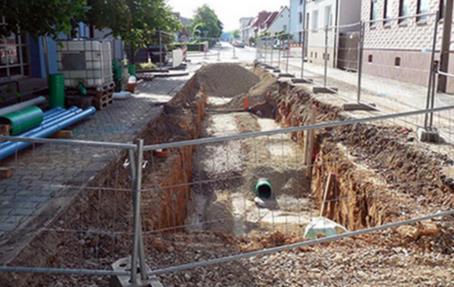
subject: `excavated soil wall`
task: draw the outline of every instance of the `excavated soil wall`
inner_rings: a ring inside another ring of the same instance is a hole
[[[331,173],[331,182],[325,197],[324,215],[352,230],[382,224],[400,218],[422,214],[454,206],[454,184],[442,171],[453,163],[445,155],[430,153],[422,146],[414,142],[414,131],[397,126],[379,126],[372,124],[357,124],[339,128],[316,130],[312,132],[313,149],[311,154],[312,168],[312,178],[311,189],[317,205],[321,208],[328,177]],[[272,116],[284,127],[307,125],[328,121],[343,120],[348,117],[337,107],[317,100],[311,93],[308,87],[275,81],[264,92],[264,101],[251,108],[257,113],[261,113],[261,108],[272,104],[275,111]],[[304,146],[308,138],[304,132],[293,133],[291,138]],[[263,77],[264,71],[257,67],[255,72]]]

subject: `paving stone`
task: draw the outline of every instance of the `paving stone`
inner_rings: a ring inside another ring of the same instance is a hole
[[[0,235],[6,235],[25,219],[29,219],[37,215],[38,209],[46,205],[62,191],[76,193],[95,175],[120,154],[120,150],[94,147],[44,144],[37,146],[30,150],[24,151],[6,161],[4,165],[14,169],[13,176],[1,182],[0,195]],[[174,81],[167,79],[159,79],[139,88],[140,95],[124,101],[116,101],[105,110],[99,111],[89,119],[78,124],[72,129],[74,139],[98,141],[127,142],[132,142],[136,136],[151,120],[159,115],[162,109],[153,105],[157,98],[161,98],[174,90],[188,79],[181,79]],[[65,188],[64,185],[71,185],[75,188]],[[7,203],[1,206],[2,201]]]

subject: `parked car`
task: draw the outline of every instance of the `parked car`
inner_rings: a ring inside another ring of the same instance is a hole
[[[234,47],[241,48],[245,48],[245,43],[237,41],[234,41],[233,44]]]

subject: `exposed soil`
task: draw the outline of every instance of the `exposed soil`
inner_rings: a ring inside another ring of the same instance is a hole
[[[318,216],[328,175],[334,173],[334,182],[328,192],[324,215],[353,230],[450,208],[454,205],[454,186],[451,173],[453,161],[444,154],[432,152],[414,140],[415,131],[397,126],[363,124],[315,131],[311,134],[300,132],[288,135],[252,139],[194,147],[171,149],[167,158],[156,158],[151,151],[144,156],[148,163],[144,171],[142,203],[147,261],[153,269],[228,255],[300,241],[304,224],[312,215]],[[159,276],[165,286],[448,286],[454,282],[454,218],[450,217],[351,239],[219,265]],[[254,74],[239,66],[227,64],[205,66],[163,110],[163,115],[149,125],[142,135],[147,144],[192,139],[202,136],[219,136],[225,134],[301,125],[346,118],[338,108],[314,99],[306,87],[280,82],[262,70],[254,69]],[[10,264],[12,265],[62,267],[109,268],[112,262],[128,254],[131,246],[131,192],[131,182],[125,154],[101,174],[97,175],[95,187],[82,193],[71,208],[61,216]],[[1,286],[107,286],[107,278],[11,275],[0,278]],[[271,180],[277,207],[260,209],[255,206],[252,188],[256,180],[265,174]],[[314,141],[314,148],[309,154],[313,163],[308,170],[303,164],[303,151],[309,137]],[[209,98],[233,98],[229,104],[210,106],[215,112],[206,114]],[[252,113],[222,113],[228,109],[242,109],[248,95]],[[206,180],[195,185],[189,183]]]

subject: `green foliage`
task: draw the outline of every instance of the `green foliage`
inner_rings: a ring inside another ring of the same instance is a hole
[[[238,29],[231,32],[231,33],[234,39],[239,39],[240,37],[240,32]]]
[[[0,36],[7,36],[13,33],[17,33],[20,31],[26,31],[35,36],[42,36],[47,35],[56,38],[60,32],[69,33],[75,20],[83,16],[86,11],[86,0],[6,0],[1,2],[0,7],[1,15],[5,17],[6,25],[0,25]]]
[[[119,36],[127,43],[135,49],[151,44],[156,37],[156,32],[160,30],[171,33],[180,30],[180,24],[178,20],[172,13],[171,9],[167,5],[165,0],[112,0],[108,1],[102,0],[87,0],[90,8],[86,18],[87,22],[99,28],[110,28],[115,36]]]
[[[218,38],[222,35],[223,25],[214,11],[209,6],[205,4],[197,9],[193,18],[190,31],[191,30],[194,36],[201,38]]]

